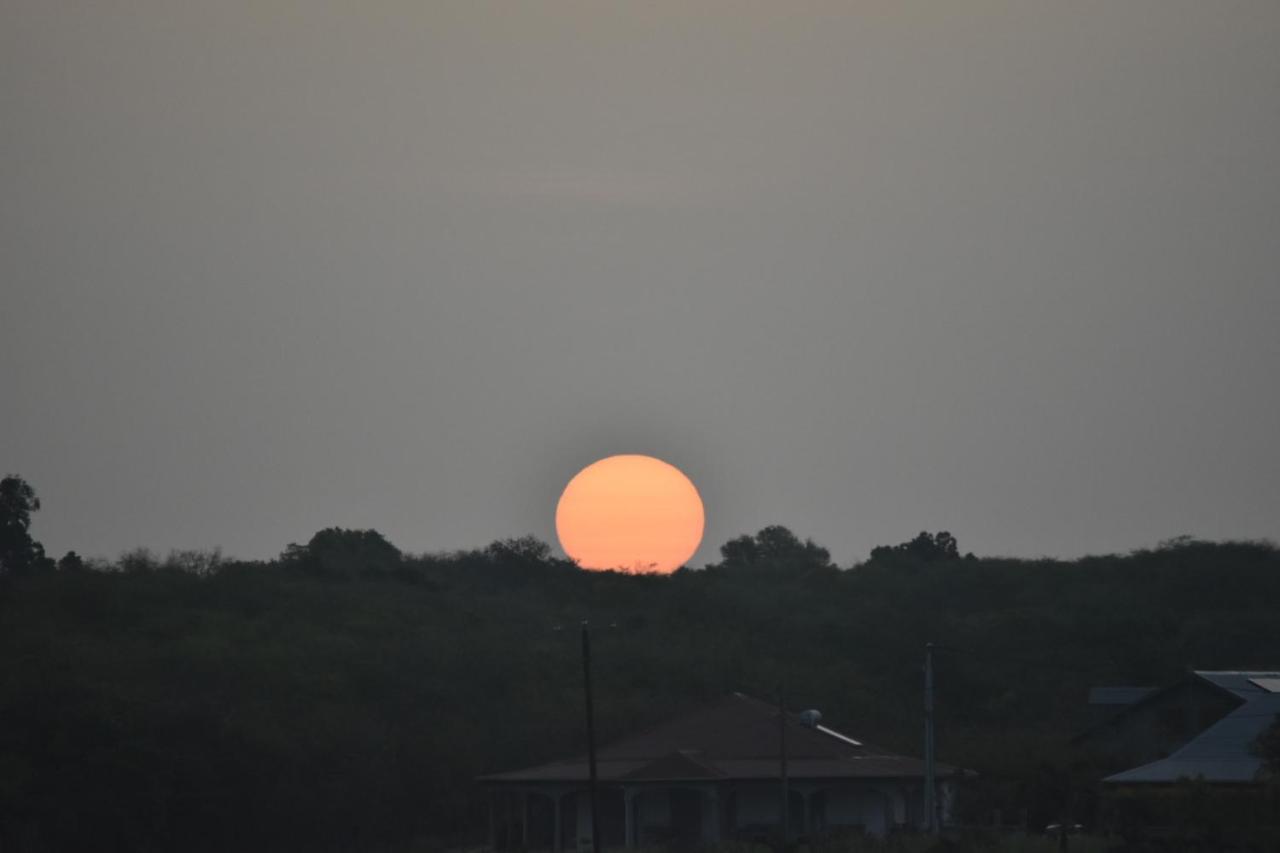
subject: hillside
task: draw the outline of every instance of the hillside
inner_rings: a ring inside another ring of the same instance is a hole
[[[1066,742],[1084,723],[1089,685],[1168,682],[1189,668],[1280,667],[1280,551],[1270,544],[1181,541],[1153,550],[1067,562],[925,556],[884,548],[865,564],[840,570],[812,542],[768,551],[768,530],[726,545],[724,564],[663,577],[581,572],[530,539],[496,544],[485,551],[413,557],[362,546],[325,560],[315,540],[269,563],[155,561],[138,554],[111,566],[0,578],[0,824],[4,849],[192,850],[383,849],[451,842],[483,834],[484,811],[469,780],[479,773],[539,762],[584,748],[577,626],[584,617],[594,626],[597,726],[603,740],[734,689],[769,697],[784,680],[791,707],[819,707],[830,724],[900,751],[918,753],[923,644],[938,642],[939,756],[983,773],[974,803],[1036,813],[1088,778],[1072,766]]]

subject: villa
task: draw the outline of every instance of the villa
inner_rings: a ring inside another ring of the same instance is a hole
[[[736,692],[705,708],[597,749],[597,767],[601,846],[631,847],[671,842],[691,844],[777,836],[782,808],[782,790],[787,790],[789,835],[796,838],[838,833],[881,835],[925,828],[923,801],[925,762],[899,755],[821,725],[817,712],[789,713],[780,721],[778,707]],[[484,776],[478,781],[489,790],[491,847],[559,850],[591,848],[591,817],[586,756],[578,756],[526,769]],[[936,766],[940,820],[948,821],[960,770],[940,763]]]

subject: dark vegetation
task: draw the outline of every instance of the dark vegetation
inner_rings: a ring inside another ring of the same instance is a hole
[[[66,555],[54,565],[29,537],[35,494],[12,477],[4,480],[0,550],[0,850],[375,850],[459,844],[484,836],[485,814],[472,777],[583,751],[579,649],[573,627],[587,617],[595,627],[597,729],[604,740],[736,689],[769,696],[784,679],[794,707],[817,707],[832,725],[906,753],[919,754],[922,655],[925,641],[938,641],[939,747],[942,759],[981,772],[965,806],[975,820],[995,809],[1041,828],[1070,808],[1087,815],[1097,773],[1070,753],[1068,740],[1085,725],[1085,695],[1091,685],[1169,683],[1191,667],[1272,669],[1280,659],[1280,552],[1271,544],[1176,540],[1151,550],[1068,561],[965,557],[945,532],[875,551],[865,564],[837,568],[825,550],[776,526],[725,543],[722,563],[665,577],[581,572],[532,538],[499,541],[481,551],[405,556],[375,531],[324,530],[270,562],[229,561],[216,552],[128,553],[111,563]]]

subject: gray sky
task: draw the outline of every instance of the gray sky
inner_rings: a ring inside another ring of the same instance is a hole
[[[1280,3],[1189,0],[963,2],[604,2],[172,0],[2,0],[0,33],[0,468],[26,476],[46,502],[32,529],[53,555],[220,545],[238,557],[268,556],[326,526],[375,526],[405,550],[448,550],[530,532],[552,541],[558,491],[580,467],[611,452],[653,453],[689,472],[708,505],[707,537],[694,565],[712,559],[723,540],[777,522],[818,540],[843,564],[924,529],[950,529],[976,553],[1068,556],[1142,546],[1185,532],[1211,538],[1280,536]]]

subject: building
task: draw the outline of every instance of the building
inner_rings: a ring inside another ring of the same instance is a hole
[[[1119,713],[1108,725],[1118,731],[1155,727],[1158,735],[1181,742],[1164,754],[1102,779],[1105,785],[1117,786],[1167,785],[1183,779],[1230,785],[1251,784],[1261,781],[1262,761],[1252,750],[1257,738],[1280,714],[1280,671],[1194,671],[1185,681],[1148,695]]]
[[[1091,758],[1100,778],[1120,770],[1137,767],[1166,757],[1228,714],[1240,704],[1240,697],[1223,688],[1205,673],[1191,673],[1185,678],[1165,688],[1115,687],[1090,689],[1089,700],[1094,722],[1090,728],[1073,738],[1072,744]]]
[[[1096,822],[1128,837],[1195,837],[1208,849],[1274,849],[1275,838],[1249,835],[1280,824],[1280,788],[1268,784],[1262,760],[1253,751],[1259,735],[1280,715],[1280,673],[1269,671],[1194,671],[1174,685],[1139,695],[1134,702],[1117,708],[1110,718],[1074,739],[1089,755],[1103,782]]]
[[[884,750],[819,724],[813,711],[779,717],[778,707],[735,692],[709,707],[597,749],[597,766],[601,845],[629,847],[670,842],[698,843],[777,836],[783,805],[782,757],[785,753],[788,827],[792,837],[847,832],[877,835],[924,828],[924,761]],[[479,780],[490,792],[492,846],[560,849],[589,847],[591,835],[587,758],[581,756],[526,769],[490,775]],[[944,823],[949,817],[958,769],[938,763],[939,810]]]

